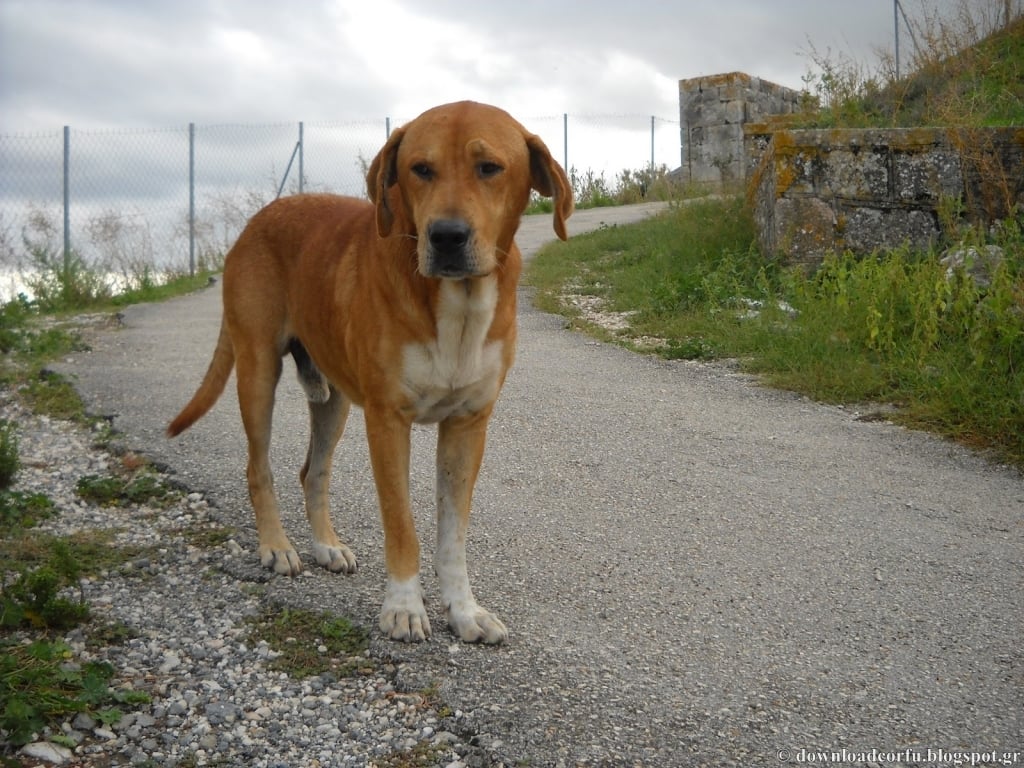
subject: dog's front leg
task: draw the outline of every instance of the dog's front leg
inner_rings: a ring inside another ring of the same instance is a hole
[[[504,624],[493,614],[481,607],[476,601],[468,580],[465,546],[473,491],[483,456],[489,410],[467,418],[449,419],[439,424],[437,458],[437,501],[438,519],[435,567],[438,577],[443,605],[452,631],[466,642],[502,643],[509,633]]]
[[[419,544],[411,511],[409,491],[410,423],[394,412],[366,404],[365,414],[368,442],[383,524],[385,555],[388,581],[379,623],[381,631],[392,639],[413,642],[424,641],[432,630],[424,606],[419,574]]]

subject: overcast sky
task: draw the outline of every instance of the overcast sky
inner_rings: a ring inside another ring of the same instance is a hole
[[[831,50],[874,64],[876,48],[892,48],[893,1],[885,0],[435,0],[0,0],[0,133],[51,130],[67,124],[80,129],[166,127],[184,124],[372,119],[382,116],[409,118],[438,103],[464,98],[492,102],[520,116],[635,114],[678,119],[678,79],[739,70],[799,89],[810,65],[809,42],[820,51]],[[903,0],[911,15],[921,0]]]

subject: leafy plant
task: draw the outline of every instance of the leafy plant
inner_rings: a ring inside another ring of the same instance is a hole
[[[13,424],[0,418],[0,489],[8,489],[12,484],[20,467],[17,434]]]
[[[32,527],[41,520],[54,515],[54,504],[45,494],[10,490],[2,490],[0,494],[0,535],[6,535],[13,531]]]
[[[27,644],[12,640],[0,640],[0,729],[5,731],[7,740],[14,745],[26,744],[50,725],[74,713],[85,712],[108,724],[116,723],[124,713],[120,705],[134,706],[150,701],[148,694],[138,691],[115,691],[109,687],[115,670],[105,662],[74,663],[70,648],[65,643],[40,639]]]

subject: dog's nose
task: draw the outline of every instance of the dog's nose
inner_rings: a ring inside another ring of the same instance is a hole
[[[465,272],[468,268],[467,247],[471,234],[471,228],[465,221],[458,219],[439,219],[430,224],[427,233],[432,252],[433,271],[443,276],[449,276]]]
[[[470,227],[466,222],[456,219],[445,219],[435,221],[429,226],[428,237],[433,248],[440,253],[453,253],[460,252],[468,242],[470,235]]]

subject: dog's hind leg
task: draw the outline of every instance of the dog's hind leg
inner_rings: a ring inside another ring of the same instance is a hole
[[[342,435],[351,404],[342,393],[328,385],[329,396],[324,402],[308,397],[311,428],[310,441],[305,462],[300,474],[304,492],[306,512],[314,537],[313,551],[317,563],[331,571],[353,573],[357,567],[355,556],[348,547],[339,540],[331,522],[329,504],[329,486],[334,449]]]
[[[298,339],[291,339],[288,346],[288,352],[292,355],[296,365],[298,379],[310,403],[325,403],[332,394],[327,379],[317,367],[302,344]]]
[[[263,565],[282,575],[296,575],[302,571],[301,560],[286,535],[281,523],[269,459],[274,401],[274,394],[282,367],[280,355],[271,350],[247,347],[240,348],[236,358],[236,371],[239,405],[248,442],[248,456],[247,475],[250,497],[255,513],[259,542],[259,556]]]

